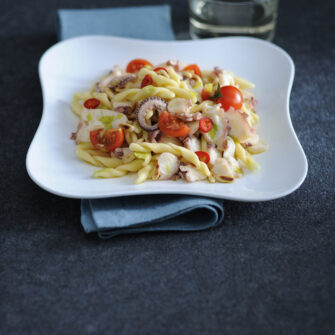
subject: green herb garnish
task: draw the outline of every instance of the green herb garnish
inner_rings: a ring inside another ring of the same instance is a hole
[[[208,98],[215,101],[216,101],[216,99],[220,98],[218,97],[223,97],[220,91],[220,84],[218,84],[217,88],[213,96]]]

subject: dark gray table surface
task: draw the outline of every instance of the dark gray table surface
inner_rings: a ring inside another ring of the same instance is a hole
[[[296,76],[291,98],[291,114],[294,127],[308,157],[309,173],[301,188],[285,198],[263,203],[244,203],[225,201],[225,225],[209,231],[192,233],[160,233],[121,237],[106,241],[84,234],[80,224],[80,201],[61,198],[43,191],[30,180],[25,169],[25,155],[41,117],[42,101],[37,71],[39,56],[56,41],[56,8],[88,8],[93,6],[90,0],[11,1],[1,0],[0,7],[1,152],[0,275],[0,334],[264,334],[335,334],[335,265],[334,162],[335,40],[334,1],[281,0],[277,34],[274,42],[288,51],[296,63]],[[172,3],[175,33],[181,38],[188,29],[186,0]],[[98,7],[158,3],[162,1],[116,1],[96,0]]]

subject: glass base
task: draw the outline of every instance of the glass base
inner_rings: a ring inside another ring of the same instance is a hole
[[[205,23],[197,21],[193,18],[190,18],[190,34],[192,39],[198,39],[218,37],[235,36],[247,36],[260,38],[265,40],[272,41],[274,37],[275,31],[275,26],[277,22],[273,21],[264,25],[258,26],[219,26]]]

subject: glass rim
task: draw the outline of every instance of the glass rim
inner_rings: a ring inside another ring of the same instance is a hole
[[[279,0],[244,0],[240,2],[229,1],[221,0],[204,0],[205,2],[210,3],[212,3],[221,6],[229,5],[230,6],[251,6],[255,5],[256,2],[260,3],[269,2],[276,2]],[[195,0],[189,0],[189,4],[190,3]]]

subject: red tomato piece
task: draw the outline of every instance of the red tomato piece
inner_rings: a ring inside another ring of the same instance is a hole
[[[201,97],[203,101],[206,100],[210,100],[208,99],[212,96],[212,92],[207,91],[205,88],[203,88],[201,93]]]
[[[146,86],[151,85],[153,82],[152,77],[150,75],[146,75],[143,79],[141,83],[141,88],[145,87]]]
[[[237,110],[241,108],[243,104],[243,96],[240,90],[237,88],[233,86],[224,86],[220,88],[220,92],[221,96],[216,99],[216,104],[221,104],[221,107],[226,111],[231,107]]]
[[[184,124],[184,122],[166,111],[165,111],[160,114],[158,121],[158,124],[159,128],[165,135],[175,137],[182,137],[186,135],[190,132],[190,128]]]
[[[197,151],[194,153],[198,156],[199,160],[207,164],[208,164],[210,160],[210,156],[207,152],[203,151]]]
[[[118,128],[114,129],[100,129],[94,130],[90,132],[90,139],[93,146],[99,150],[106,152],[110,152],[119,147],[123,144],[124,138],[124,133],[122,128]]]
[[[139,71],[142,67],[147,66],[145,65],[153,66],[150,62],[144,59],[135,59],[131,61],[127,64],[126,72],[130,73],[134,73]]]
[[[201,131],[205,133],[209,132],[212,128],[213,127],[213,123],[211,119],[207,117],[200,119],[199,122],[199,127]]]
[[[199,67],[197,67],[199,66],[195,64],[191,64],[187,66],[182,70],[185,71],[192,71],[197,75],[201,77],[202,77],[202,75]]]
[[[84,103],[84,107],[88,109],[93,109],[97,108],[100,104],[100,100],[99,100],[95,98],[90,98],[92,99],[87,99]]]
[[[163,70],[167,73],[169,72],[165,69],[167,68],[162,67],[158,67],[153,70],[156,72],[157,72],[161,70]]]

